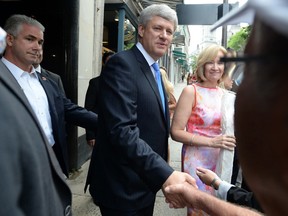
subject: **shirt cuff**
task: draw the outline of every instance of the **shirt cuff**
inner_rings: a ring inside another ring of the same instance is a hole
[[[227,200],[227,193],[233,185],[227,182],[223,181],[221,181],[221,184],[220,182],[219,187],[217,191],[216,192],[217,197],[223,200]]]

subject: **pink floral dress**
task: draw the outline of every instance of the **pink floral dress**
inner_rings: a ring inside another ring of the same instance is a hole
[[[186,130],[191,133],[196,134],[203,136],[209,137],[213,137],[221,135],[221,101],[223,93],[222,89],[218,87],[214,88],[208,88],[202,87],[196,84],[191,85],[195,88],[194,108],[193,106],[192,111],[190,118],[187,123]],[[214,190],[209,186],[204,185],[196,174],[196,167],[201,167],[215,171],[216,166],[219,155],[220,150],[219,148],[205,147],[192,146],[183,144],[182,151],[182,171],[188,173],[196,179],[197,186],[200,190],[208,193],[214,195]],[[205,212],[201,211],[200,212],[195,210],[189,209],[189,215],[206,215]]]

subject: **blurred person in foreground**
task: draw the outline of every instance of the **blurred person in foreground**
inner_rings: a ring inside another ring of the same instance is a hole
[[[14,14],[7,19],[4,28],[7,33],[6,41],[7,45],[1,61],[9,70],[6,71],[6,76],[12,76],[18,84],[17,88],[21,89],[24,93],[28,100],[46,136],[49,143],[52,147],[58,160],[64,174],[69,177],[68,170],[68,147],[66,141],[66,122],[86,128],[97,129],[98,116],[94,113],[87,110],[73,103],[64,95],[55,82],[44,73],[38,73],[33,66],[38,60],[39,55],[43,49],[45,27],[39,21],[27,16],[18,14]]]
[[[287,117],[288,103],[287,96],[284,92],[288,92],[288,86],[286,82],[288,79],[288,63],[287,59],[288,41],[288,1],[284,0],[268,0],[264,1],[256,0],[250,0],[238,11],[220,21],[215,28],[219,25],[231,24],[234,18],[239,18],[246,13],[246,15],[250,13],[251,17],[255,15],[252,32],[245,50],[245,54],[243,58],[234,59],[246,62],[244,77],[237,93],[235,108],[235,131],[238,145],[239,161],[248,184],[262,207],[265,214],[271,216],[288,215],[288,207],[287,203],[288,195],[288,171],[287,167],[288,159],[287,155],[288,149],[288,136]],[[193,187],[182,185],[176,185],[171,187],[166,188],[166,192],[177,195],[183,195],[183,205],[193,206],[200,202],[210,209],[212,215],[225,215],[218,212],[225,208],[217,204],[218,200],[206,200],[202,203],[203,199],[195,196]],[[230,206],[227,212],[231,215],[237,215],[235,212],[243,208]]]
[[[196,187],[195,181],[189,174],[176,171],[167,164],[169,128],[169,112],[166,94],[162,82],[158,64],[158,60],[165,54],[170,46],[178,22],[176,12],[165,4],[154,4],[145,8],[140,14],[138,28],[139,42],[129,50],[117,53],[106,64],[100,76],[100,91],[99,122],[100,126],[96,138],[96,145],[94,146],[85,188],[90,185],[89,190],[94,200],[99,206],[103,216],[125,215],[152,216],[157,192],[168,185],[187,182]],[[179,197],[175,196],[167,196],[168,200],[175,204],[180,202]]]
[[[0,154],[0,171],[1,175],[0,188],[1,192],[0,197],[1,206],[0,211],[0,215],[4,216],[9,215],[49,216],[53,215],[58,216],[67,215],[71,215],[71,209],[72,195],[70,190],[63,177],[62,171],[51,147],[46,138],[30,104],[22,90],[15,79],[10,73],[5,65],[0,61],[0,124],[1,137]],[[6,43],[6,34],[0,27],[0,54],[3,51]],[[31,64],[34,61],[35,57],[25,59]],[[12,41],[8,41],[8,45],[11,45]]]

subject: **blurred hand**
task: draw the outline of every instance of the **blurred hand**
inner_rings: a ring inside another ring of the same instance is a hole
[[[175,171],[168,177],[168,178],[165,182],[162,187],[162,190],[166,198],[166,202],[168,203],[175,208],[182,208],[186,206],[185,199],[180,195],[182,194],[169,194],[165,192],[165,189],[167,186],[179,184],[187,184],[194,188],[198,188],[196,184],[196,180],[188,174],[183,172]]]
[[[167,187],[166,187],[164,191],[167,196],[170,197],[179,197],[177,198],[181,200],[181,202],[170,202],[170,201],[166,199],[166,202],[169,203],[169,207],[172,208],[177,208],[192,207],[192,208],[196,207],[197,201],[201,192],[197,188],[186,182],[185,183],[179,184],[174,184]]]
[[[209,186],[210,186],[212,181],[213,181],[214,177],[215,178],[221,179],[217,176],[217,174],[212,171],[211,170],[199,167],[196,168],[196,173],[197,175],[203,183]]]
[[[215,137],[211,139],[211,147],[218,148],[222,148],[233,151],[236,146],[236,140],[235,136],[224,135],[220,135],[220,136]]]
[[[87,144],[92,147],[94,147],[95,143],[95,139],[91,139],[93,140],[87,140]]]

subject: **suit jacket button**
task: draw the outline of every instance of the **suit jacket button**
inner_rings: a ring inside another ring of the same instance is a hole
[[[68,216],[72,215],[71,212],[71,207],[69,204],[65,209],[65,214],[63,215]]]

